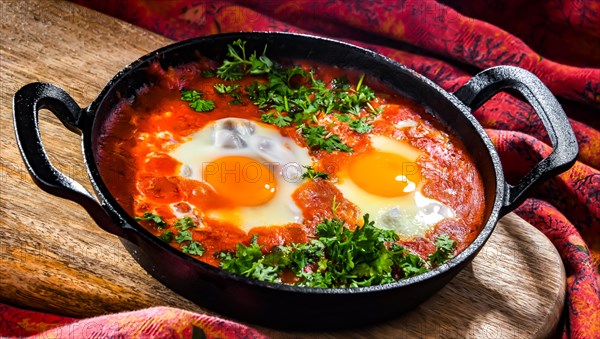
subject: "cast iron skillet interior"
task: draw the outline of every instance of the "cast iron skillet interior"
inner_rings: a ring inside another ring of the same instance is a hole
[[[567,169],[574,163],[578,150],[574,134],[561,107],[546,87],[531,73],[516,67],[501,66],[482,71],[452,95],[417,73],[374,52],[332,40],[297,34],[264,32],[224,34],[193,39],[170,45],[146,55],[125,68],[112,79],[89,107],[81,109],[69,95],[54,85],[43,83],[33,83],[25,86],[15,94],[13,104],[16,136],[22,156],[34,181],[45,191],[77,202],[84,207],[101,228],[119,236],[125,247],[144,269],[164,284],[188,299],[229,317],[274,327],[306,329],[339,328],[385,320],[414,307],[435,293],[471,261],[489,237],[499,218],[519,205],[532,186]],[[355,68],[382,81],[398,92],[419,102],[466,145],[484,180],[486,201],[485,224],[475,241],[451,261],[425,274],[382,286],[341,289],[325,289],[298,287],[257,281],[233,274],[201,262],[168,246],[140,226],[116,201],[107,188],[98,171],[95,155],[98,149],[98,137],[112,108],[123,98],[134,98],[138,89],[149,84],[145,70],[152,61],[159,61],[163,68],[174,67],[198,60],[198,53],[218,61],[225,56],[227,45],[239,38],[247,41],[246,50],[261,53],[267,44],[267,55],[272,58],[309,59],[345,68]],[[514,186],[505,182],[499,158],[489,138],[470,112],[495,94],[505,89],[516,90],[532,104],[548,132],[554,151]],[[42,107],[51,110],[68,129],[81,134],[84,159],[97,199],[76,182],[62,174],[51,165],[44,151],[39,134],[37,114]]]

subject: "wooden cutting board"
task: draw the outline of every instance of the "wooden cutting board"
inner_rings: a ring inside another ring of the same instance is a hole
[[[66,2],[38,1],[4,1],[0,2],[2,20],[0,32],[1,96],[0,133],[0,302],[71,316],[83,317],[160,305],[178,307],[202,313],[215,314],[184,299],[159,283],[141,269],[123,248],[117,238],[100,230],[77,204],[46,194],[37,188],[29,177],[19,156],[12,128],[12,96],[17,89],[29,82],[40,81],[52,82],[64,88],[82,106],[88,105],[112,76],[124,66],[147,52],[170,43],[167,39],[117,20]],[[439,293],[414,310],[391,321],[357,329],[319,333],[285,332],[254,326],[272,337],[445,337],[542,337],[552,333],[559,319],[565,294],[565,274],[560,257],[552,245],[541,233],[514,214],[509,214],[500,221],[491,238],[473,262]],[[69,132],[48,111],[40,114],[43,141],[54,165],[90,189],[82,162],[79,136]]]

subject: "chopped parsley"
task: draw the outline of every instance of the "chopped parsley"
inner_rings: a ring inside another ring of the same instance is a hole
[[[340,122],[351,122],[353,121],[350,115],[344,114],[336,114],[337,117]]]
[[[166,230],[156,237],[168,244],[174,240],[180,244],[189,240],[190,243],[181,247],[182,252],[193,255],[197,255],[200,256],[204,254],[205,250],[201,243],[193,240],[192,232],[188,230],[196,226],[191,217],[186,216],[175,221],[173,225],[177,230],[177,234],[170,230]],[[162,216],[157,215],[146,211],[142,217],[136,217],[135,220],[151,221],[157,224],[160,230],[167,227],[167,223],[163,220]]]
[[[151,221],[155,223],[159,229],[165,228],[167,225],[165,221],[163,220],[162,216],[147,211],[145,211],[142,217],[135,217],[136,222],[137,221]]]
[[[278,127],[285,127],[290,125],[292,121],[292,119],[277,112],[273,112],[269,113],[263,113],[260,120],[266,123],[272,124]]]
[[[436,250],[428,257],[428,262],[430,266],[438,266],[444,263],[455,256],[453,253],[455,249],[456,244],[454,240],[450,239],[446,234],[441,236],[437,237],[435,242],[436,246]]]
[[[255,52],[247,58],[245,48],[246,42],[239,39],[229,45],[227,55],[229,59],[224,60],[223,64],[217,69],[217,76],[225,80],[239,80],[247,73],[256,75],[257,74],[268,74],[273,66],[273,62],[263,54],[259,57],[257,57]]]
[[[185,241],[192,241],[192,233],[189,231],[179,231],[175,238],[175,239],[177,243],[181,243]]]
[[[161,234],[157,237],[161,240],[166,243],[170,243],[173,239],[174,237],[174,233],[168,229]]]
[[[389,283],[424,273],[432,267],[442,264],[451,257],[447,254],[453,250],[455,244],[446,236],[440,236],[436,242],[437,251],[444,251],[444,255],[438,260],[426,262],[400,245],[395,243],[399,238],[394,231],[378,229],[366,214],[363,227],[356,226],[354,230],[349,229],[344,222],[336,218],[324,220],[316,226],[316,237],[307,243],[273,247],[271,253],[264,255],[255,235],[248,245],[238,244],[235,252],[222,252],[216,255],[221,261],[219,266],[228,271],[268,282],[281,282],[281,273],[292,272],[298,279],[296,285],[323,288],[370,286]]]
[[[321,149],[330,152],[337,150],[344,152],[351,152],[354,150],[352,148],[342,142],[341,138],[337,135],[327,131],[323,126],[306,126],[302,128],[302,135],[305,139],[309,147]]]
[[[192,217],[186,216],[182,218],[177,220],[174,225],[174,227],[182,231],[185,231],[191,228],[195,227],[195,224],[191,218]]]
[[[302,175],[303,180],[304,179],[309,179],[314,181],[321,180],[319,179],[327,180],[329,179],[329,175],[327,173],[314,170],[315,169],[311,166],[302,166],[307,170]]]
[[[241,86],[238,84],[227,85],[223,83],[219,83],[214,85],[214,89],[216,93],[224,95],[230,95],[233,100],[229,101],[229,105],[239,105],[243,104],[241,89]]]
[[[205,250],[205,249],[200,243],[195,241],[191,241],[189,245],[185,245],[181,248],[183,253],[200,256],[204,254]]]
[[[194,241],[192,237],[192,232],[188,230],[196,226],[194,222],[191,217],[187,216],[179,219],[174,223],[174,227],[178,230],[177,236],[175,237],[175,241],[180,244],[187,241],[190,241],[190,243],[181,247],[182,252],[187,254],[196,255],[200,256],[204,254],[205,250],[201,243]]]
[[[314,72],[297,67],[287,68],[282,67],[265,55],[266,48],[259,57],[255,51],[251,54],[246,53],[246,41],[238,40],[228,46],[226,58],[217,70],[217,77],[229,81],[241,80],[245,75],[264,75],[268,81],[264,82],[254,81],[244,88],[251,102],[262,111],[261,121],[280,127],[293,127],[300,130],[309,147],[317,150],[349,152],[354,151],[337,135],[317,124],[319,115],[337,113],[340,122],[347,122],[352,130],[362,134],[370,132],[374,127],[359,116],[364,112],[373,116],[382,112],[381,108],[374,109],[370,101],[376,98],[374,91],[364,84],[365,77],[364,73],[353,88],[345,75],[331,80],[328,84],[314,77]],[[218,83],[214,89],[220,94],[230,94],[235,100],[229,103],[242,101],[238,95],[241,91],[238,84],[227,85]]]
[[[260,280],[267,281],[276,281],[280,273],[280,269],[278,265],[280,261],[276,259],[281,256],[276,253],[264,256],[261,250],[261,246],[257,242],[257,236],[255,235],[248,246],[238,243],[236,253],[222,252],[217,255],[221,260],[220,264],[223,269]],[[266,264],[265,260],[270,263]]]
[[[355,130],[357,132],[362,134],[370,132],[373,128],[373,125],[369,124],[366,122],[366,118],[361,118],[351,122],[349,125],[351,129]]]
[[[202,100],[202,93],[196,90],[191,90],[181,89],[181,100],[188,102],[190,108],[198,112],[205,112],[212,111],[215,107],[214,101],[210,100]]]

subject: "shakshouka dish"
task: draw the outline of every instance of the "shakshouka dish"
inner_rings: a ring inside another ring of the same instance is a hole
[[[300,60],[274,60],[268,57],[267,48],[260,54],[246,50],[245,42],[239,40],[228,46],[227,57],[220,62],[199,56],[198,62],[165,69],[156,61],[147,71],[152,84],[141,88],[134,98],[124,99],[113,110],[99,137],[98,164],[102,178],[121,206],[150,232],[169,245],[201,261],[241,275],[265,281],[324,288],[368,286],[388,283],[423,273],[442,264],[463,250],[474,240],[483,225],[484,201],[483,184],[475,165],[459,140],[453,137],[425,108],[359,71]]]

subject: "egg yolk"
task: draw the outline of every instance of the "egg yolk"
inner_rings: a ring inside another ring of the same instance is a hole
[[[274,197],[277,187],[275,178],[273,172],[268,168],[254,159],[242,156],[225,156],[203,165],[202,177],[204,181],[213,187],[218,194],[230,200],[235,204],[239,206],[256,206],[266,203]]]
[[[420,170],[416,162],[409,160],[398,154],[387,152],[377,152],[364,153],[357,156],[350,162],[348,171],[350,179],[358,186],[365,191],[378,196],[387,197],[395,197],[404,195],[414,191],[420,180]]]

